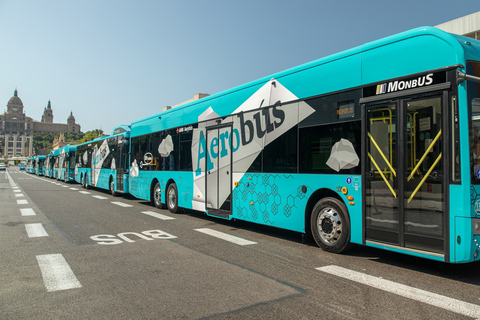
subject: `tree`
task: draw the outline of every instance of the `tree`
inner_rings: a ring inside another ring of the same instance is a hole
[[[99,137],[106,136],[101,129],[93,129],[95,130],[88,131],[84,134],[83,138],[79,141],[79,143],[83,143],[86,142],[91,141]]]

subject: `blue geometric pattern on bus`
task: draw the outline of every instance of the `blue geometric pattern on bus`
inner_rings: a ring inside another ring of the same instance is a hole
[[[290,218],[297,208],[304,206],[298,202],[306,201],[308,195],[302,192],[302,186],[296,187],[296,192],[283,197],[279,192],[279,184],[291,184],[295,179],[292,175],[284,174],[247,174],[233,191],[233,201],[234,211],[238,218],[279,227],[279,222]],[[309,187],[307,193],[312,193]],[[296,219],[295,223],[299,223]]]
[[[473,214],[475,214],[476,217],[480,217],[480,192],[478,192],[474,186],[471,186],[470,198],[471,202],[471,206]]]

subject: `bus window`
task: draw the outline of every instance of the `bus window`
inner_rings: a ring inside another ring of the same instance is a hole
[[[471,178],[472,184],[480,184],[480,101],[479,96],[480,88],[480,84],[472,81],[467,81],[467,92],[470,120],[469,126],[470,132],[469,137],[470,135],[470,152],[471,174]],[[467,74],[473,75],[479,77],[480,75],[480,62],[469,62],[467,65]]]

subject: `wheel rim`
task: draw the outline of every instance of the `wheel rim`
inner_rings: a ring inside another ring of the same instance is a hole
[[[170,188],[168,192],[168,203],[170,208],[174,208],[176,204],[176,194],[174,189],[172,188]]]
[[[111,180],[110,184],[110,188],[112,195],[114,192],[114,182],[115,181]]]
[[[154,191],[154,199],[155,205],[159,205],[161,201],[161,191],[159,187],[156,187]]]
[[[329,207],[323,209],[318,216],[317,223],[319,234],[322,240],[326,243],[332,244],[336,243],[339,239],[341,235],[342,231],[342,221],[339,215],[334,208]]]

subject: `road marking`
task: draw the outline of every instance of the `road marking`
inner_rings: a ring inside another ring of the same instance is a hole
[[[174,220],[175,218],[165,215],[150,211],[143,211],[142,213],[159,219],[164,220]]]
[[[32,238],[39,237],[46,237],[50,236],[48,234],[41,223],[33,223],[31,224],[25,224],[26,231],[28,235],[28,237]]]
[[[480,305],[473,304],[426,291],[373,276],[351,270],[333,265],[326,266],[317,268],[315,269],[335,276],[340,277],[395,294],[411,299],[467,316],[475,318],[480,318]]]
[[[254,242],[241,238],[224,233],[214,230],[207,228],[201,228],[199,229],[193,229],[196,231],[215,237],[220,239],[225,240],[238,245],[249,245],[256,244],[258,243]]]
[[[71,190],[76,191],[80,189],[77,188],[68,188]],[[64,186],[67,187],[69,186]]]
[[[123,207],[133,207],[133,205],[128,204],[120,202],[110,202],[113,204]]]
[[[17,204],[28,204],[28,201],[24,199],[20,199],[22,200],[17,200]]]
[[[62,254],[48,254],[46,255],[38,255],[36,256],[39,266],[41,270],[42,276],[46,287],[48,292],[77,288],[81,288],[82,286],[76,277],[73,272],[64,258]]]
[[[85,191],[79,191],[79,193],[84,194],[91,194],[91,192]]]
[[[16,196],[14,197],[24,197],[24,196],[21,192],[20,194],[18,193],[14,195]]]
[[[21,215],[24,216],[35,216],[36,214],[32,208],[21,208],[20,211],[21,211]]]
[[[109,199],[107,197],[95,195],[91,197],[93,197],[99,199]]]
[[[18,187],[14,187],[15,190],[12,191],[16,193],[23,192],[22,191],[18,189]],[[15,189],[16,188],[16,189]]]

